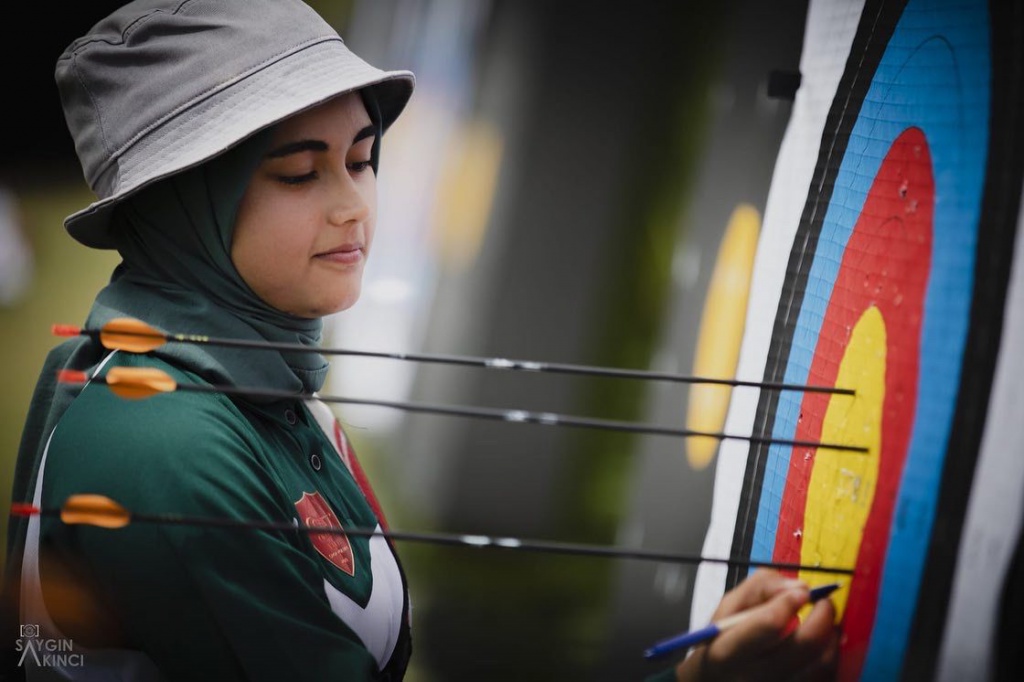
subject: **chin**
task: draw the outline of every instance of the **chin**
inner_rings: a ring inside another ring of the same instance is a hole
[[[349,309],[357,303],[359,299],[359,292],[334,301],[326,302],[322,305],[314,309],[308,317],[322,317],[343,312]]]
[[[350,281],[343,288],[336,285],[332,287],[321,286],[306,292],[311,295],[293,297],[286,307],[274,306],[298,317],[311,319],[320,318],[347,310],[358,302],[361,292],[361,282],[356,286],[352,286]]]

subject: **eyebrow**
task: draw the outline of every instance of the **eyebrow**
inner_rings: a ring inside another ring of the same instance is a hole
[[[266,153],[264,158],[279,158],[293,154],[306,151],[315,151],[322,152],[328,150],[328,145],[324,142],[320,140],[306,139],[286,143]]]
[[[376,136],[377,129],[375,125],[371,124],[358,131],[353,139],[353,144],[357,143],[362,140],[367,138]]]
[[[265,158],[271,159],[284,157],[293,154],[307,151],[326,152],[329,148],[327,143],[321,140],[311,139],[305,139],[296,141],[289,142],[271,150],[265,154]],[[375,126],[371,124],[358,131],[354,137],[352,144],[355,144],[364,139],[375,136],[377,131]]]

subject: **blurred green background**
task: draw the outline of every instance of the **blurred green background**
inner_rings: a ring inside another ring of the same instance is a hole
[[[10,504],[13,465],[34,385],[47,352],[62,340],[51,333],[51,325],[59,323],[82,325],[96,292],[105,284],[118,260],[116,253],[86,249],[69,238],[62,228],[63,217],[88,204],[93,198],[83,183],[64,182],[56,185],[22,190],[19,194],[21,225],[33,255],[33,269],[31,283],[23,297],[11,306],[0,308],[0,352],[5,359],[5,390],[0,393],[0,460],[3,471],[0,502],[5,510]],[[4,514],[1,527],[6,538],[7,518]]]

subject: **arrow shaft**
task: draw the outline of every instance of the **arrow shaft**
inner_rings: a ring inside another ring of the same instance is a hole
[[[834,450],[866,454],[869,448],[836,443],[738,435],[719,432],[710,432],[613,420],[570,416],[547,412],[537,412],[515,409],[462,406],[449,406],[336,396],[317,396],[297,394],[273,389],[252,389],[228,386],[216,386],[196,384],[178,384],[178,390],[288,399],[317,399],[324,402],[390,408],[409,412],[485,419],[515,423],[527,423],[548,426],[563,426],[677,437],[703,437],[724,440],[737,440],[755,443]]]
[[[771,568],[788,571],[813,571],[826,574],[853,575],[853,569],[728,558],[705,557],[700,555],[579,543],[570,543],[497,536],[430,532],[392,531],[362,528],[322,528],[288,522],[260,521],[164,514],[148,514],[130,513],[131,523],[209,527],[214,528],[258,530],[371,537],[378,536],[397,541],[404,541],[482,549],[494,549],[530,552],[690,564],[711,563],[733,566]],[[60,516],[60,510],[42,509],[33,512],[47,516]]]
[[[320,354],[385,359],[410,362],[468,366],[500,370],[595,376],[615,378],[663,381],[690,384],[705,384],[738,387],[754,387],[768,390],[810,392],[854,396],[855,390],[834,387],[694,376],[652,371],[600,367],[576,364],[539,362],[490,357],[462,356],[439,354],[385,352],[323,347],[313,347],[295,343],[258,341],[190,334],[118,330],[118,335],[157,339],[173,343],[206,344],[232,348],[294,352],[315,352]],[[100,339],[103,330],[81,329],[78,333]]]

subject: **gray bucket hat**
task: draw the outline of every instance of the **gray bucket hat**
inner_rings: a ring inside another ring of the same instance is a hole
[[[207,161],[264,128],[340,94],[370,87],[379,106],[382,126],[386,130],[404,109],[416,82],[410,71],[384,71],[373,67],[351,52],[334,29],[314,10],[299,0],[134,0],[96,24],[89,33],[73,42],[58,59],[55,75],[64,113],[86,181],[99,200],[64,219],[68,233],[87,247],[113,248],[108,232],[111,210],[123,199],[155,181]]]

